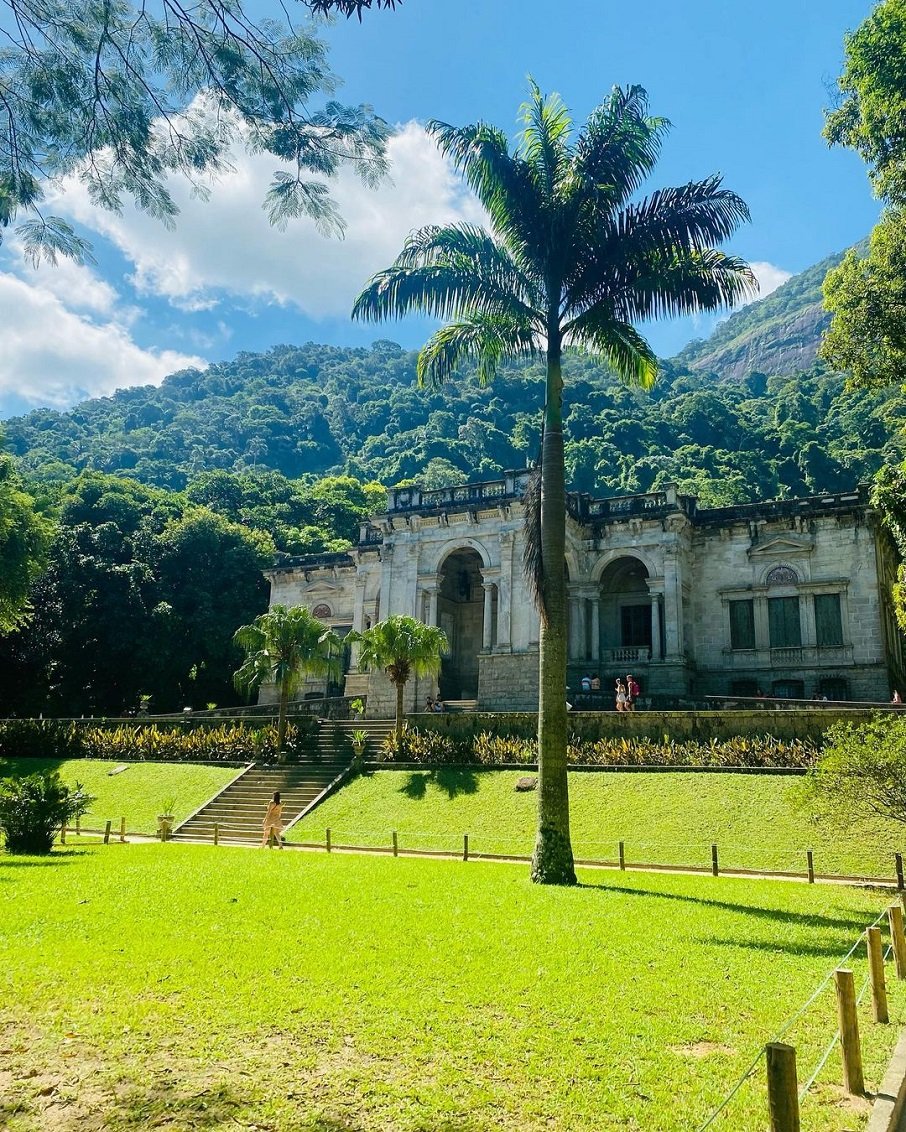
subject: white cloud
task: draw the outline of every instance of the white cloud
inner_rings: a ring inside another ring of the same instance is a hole
[[[792,277],[793,273],[768,262],[764,261],[752,261],[750,265],[759,285],[759,291],[755,299],[764,299]]]
[[[409,231],[426,224],[466,219],[483,222],[484,212],[421,126],[410,122],[393,136],[387,150],[392,175],[375,189],[366,188],[348,168],[331,183],[331,192],[347,225],[344,240],[322,236],[309,219],[292,220],[283,232],[269,224],[261,205],[275,166],[273,156],[242,154],[233,157],[234,170],[217,181],[208,200],[197,198],[185,183],[174,179],[169,187],[181,210],[173,231],[130,206],[120,216],[94,208],[81,184],[70,181],[53,206],[112,240],[134,266],[133,282],[140,292],[163,296],[185,312],[210,309],[222,295],[294,305],[314,319],[348,315],[355,296],[369,276],[392,261]]]
[[[85,269],[72,264],[39,272],[35,282],[30,283],[10,273],[0,273],[0,384],[0,398],[17,398],[29,403],[63,408],[85,397],[109,394],[119,387],[159,383],[169,372],[192,365],[205,366],[204,360],[169,350],[143,350],[132,339],[126,326],[115,319],[97,323],[69,308],[74,306],[106,314],[113,312],[116,292]],[[66,295],[66,281],[79,283],[81,290]]]

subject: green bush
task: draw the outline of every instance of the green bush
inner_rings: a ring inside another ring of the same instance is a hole
[[[837,723],[828,730],[825,749],[809,775],[807,784],[814,809],[826,816],[834,816],[845,822],[866,814],[876,814],[906,823],[906,717],[890,713],[878,716],[867,724]]]
[[[616,766],[679,766],[769,768],[807,768],[813,765],[819,754],[818,746],[808,740],[781,740],[770,736],[733,738],[708,742],[674,741],[665,735],[662,741],[629,738],[585,739],[572,735],[568,747],[568,762],[573,765]],[[408,727],[398,749],[394,737],[388,737],[383,746],[383,758],[390,762],[409,762],[440,765],[474,765],[529,764],[538,761],[536,740],[482,732],[472,737],[454,737],[431,730],[421,731]]]
[[[19,854],[45,855],[51,852],[56,832],[64,825],[85,812],[94,799],[85,794],[79,784],[73,791],[63,783],[55,772],[45,772],[21,778],[0,779],[0,829],[3,833],[7,851]]]
[[[107,725],[94,722],[43,720],[8,720],[0,723],[0,758],[78,759],[87,758],[123,761],[226,762],[271,761],[276,759],[276,726],[259,726],[245,722],[226,722],[213,726],[201,723],[144,723]],[[317,720],[301,720],[288,725],[285,754],[290,761],[316,750]]]

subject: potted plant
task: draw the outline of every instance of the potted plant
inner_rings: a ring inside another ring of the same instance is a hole
[[[350,709],[355,720],[359,720],[363,718],[365,706],[364,699],[357,697],[350,702]]]
[[[163,812],[157,815],[158,827],[158,835],[162,842],[169,840],[172,833],[172,827],[175,820],[174,813],[176,806],[176,798],[171,796],[164,799],[162,807]]]
[[[363,768],[365,751],[367,746],[368,734],[365,730],[353,730],[350,737],[354,754],[352,762],[352,768],[355,773],[360,773]]]

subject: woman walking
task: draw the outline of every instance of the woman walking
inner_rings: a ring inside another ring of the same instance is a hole
[[[282,806],[279,791],[274,793],[272,799],[268,805],[263,824],[263,835],[261,847],[268,846],[272,834],[281,850],[283,848],[282,835]]]

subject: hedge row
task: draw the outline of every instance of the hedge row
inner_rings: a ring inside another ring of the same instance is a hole
[[[707,742],[675,741],[666,736],[661,741],[625,738],[588,740],[572,735],[568,747],[568,763],[576,765],[620,766],[674,766],[776,768],[807,768],[813,766],[820,752],[818,745],[808,740],[783,740],[768,736],[743,736]],[[405,730],[400,748],[392,735],[385,741],[382,754],[386,762],[410,762],[439,765],[478,765],[489,766],[537,762],[537,741],[483,732],[473,737],[457,737],[409,728]]]
[[[28,719],[0,721],[0,759],[15,758],[72,759],[86,758],[123,761],[228,762],[270,761],[276,757],[276,727],[272,725],[256,726],[251,722],[234,722],[212,725],[179,723],[167,724],[152,723],[107,725],[88,722]],[[290,760],[315,749],[313,737],[317,720],[290,723],[287,731],[286,756]]]

